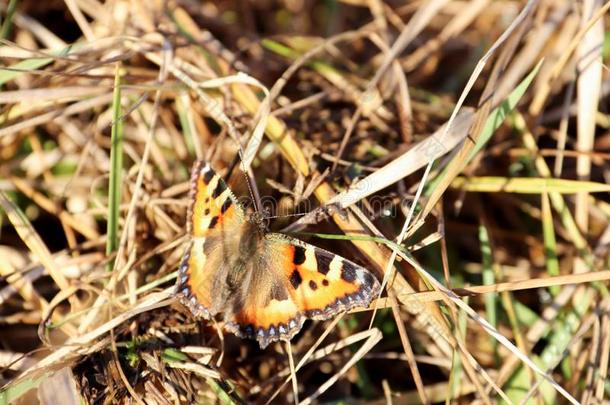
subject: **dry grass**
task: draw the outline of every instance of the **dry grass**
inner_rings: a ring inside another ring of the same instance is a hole
[[[344,399],[366,403],[463,402],[600,403],[609,399],[610,303],[607,285],[610,278],[610,126],[605,104],[608,90],[604,25],[609,4],[601,1],[415,1],[406,3],[356,0],[317,2],[169,2],[72,0],[43,2],[5,0],[1,4],[0,136],[0,403],[255,403],[310,403]],[[387,287],[371,307],[324,322],[308,322],[290,344],[276,343],[263,351],[253,342],[222,333],[216,324],[198,321],[174,299],[175,271],[184,249],[189,168],[195,159],[206,159],[225,176],[238,196],[249,196],[243,171],[255,180],[254,196],[272,211],[271,229],[290,232],[369,267]]]

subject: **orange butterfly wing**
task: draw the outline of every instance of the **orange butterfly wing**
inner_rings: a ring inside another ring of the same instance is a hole
[[[251,302],[246,302],[230,324],[231,330],[240,336],[257,339],[263,348],[273,341],[290,339],[300,330],[305,318],[324,320],[331,318],[338,313],[357,307],[368,307],[371,301],[379,292],[380,287],[378,281],[368,270],[326,250],[280,234],[266,234],[263,248],[264,262],[267,268],[263,270],[280,280],[284,293],[280,292],[264,304]],[[253,299],[258,292],[253,291],[250,295]]]
[[[219,311],[218,305],[211,292],[219,290],[222,286],[222,277],[226,275],[221,270],[223,254],[219,251],[234,249],[239,242],[237,230],[245,223],[245,214],[236,199],[220,176],[215,173],[211,167],[201,160],[194,164],[192,172],[190,194],[191,203],[187,216],[187,230],[191,238],[179,268],[178,283],[178,290],[183,296],[182,302],[189,307],[194,314],[208,319]]]

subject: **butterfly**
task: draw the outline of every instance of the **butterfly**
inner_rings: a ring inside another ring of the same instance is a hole
[[[368,307],[371,301],[379,292],[380,287],[377,279],[365,268],[330,252],[283,234],[267,232],[261,213],[247,214],[222,178],[205,161],[196,161],[193,167],[191,178],[190,204],[187,216],[187,228],[190,239],[179,268],[177,291],[181,296],[181,300],[195,316],[210,320],[220,315],[224,323],[224,328],[240,337],[255,339],[263,349],[271,342],[290,339],[299,332],[306,318],[326,321],[341,312],[357,307]]]

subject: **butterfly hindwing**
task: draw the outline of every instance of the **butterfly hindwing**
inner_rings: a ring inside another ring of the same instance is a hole
[[[208,318],[218,312],[218,298],[211,293],[222,287],[222,279],[226,270],[222,265],[222,259],[225,254],[233,249],[239,243],[238,230],[245,221],[244,211],[223,180],[210,166],[201,161],[194,163],[191,180],[191,187],[189,195],[191,201],[187,216],[187,229],[191,239],[182,260],[179,270],[178,290],[183,294],[183,302],[191,309],[194,314]]]
[[[376,278],[367,270],[346,259],[320,248],[280,234],[266,234],[263,248],[261,269],[253,268],[252,275],[262,272],[276,282],[275,288],[255,288],[250,292],[241,311],[236,311],[232,320],[233,330],[238,335],[257,339],[263,348],[273,341],[289,339],[300,330],[305,318],[324,320],[332,317],[338,313],[357,307],[367,307],[379,291],[379,284]]]
[[[268,234],[269,254],[274,256],[276,262],[284,261],[280,269],[283,273],[283,278],[296,304],[306,317],[314,319],[327,320],[339,312],[350,310],[356,307],[368,307],[372,299],[379,291],[379,284],[376,278],[366,269],[340,256],[320,248],[280,234]]]
[[[285,284],[269,266],[269,263],[263,255],[257,261],[253,260],[249,272],[249,279],[244,282],[245,287],[235,298],[225,314],[226,327],[238,336],[257,340],[262,348],[266,347],[269,343],[280,339],[285,340],[291,339],[301,328],[305,319]]]

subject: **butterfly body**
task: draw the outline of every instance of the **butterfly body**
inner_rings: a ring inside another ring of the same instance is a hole
[[[273,341],[290,339],[300,330],[305,318],[328,319],[340,312],[359,306],[366,307],[379,291],[379,282],[367,270],[337,255],[282,234],[267,233],[263,217],[258,213],[248,216],[221,178],[205,162],[197,162],[193,169],[190,195],[192,200],[187,219],[187,226],[191,239],[185,253],[179,270],[178,289],[184,303],[195,315],[208,319],[221,317],[227,329],[239,336],[256,339],[263,348]]]

